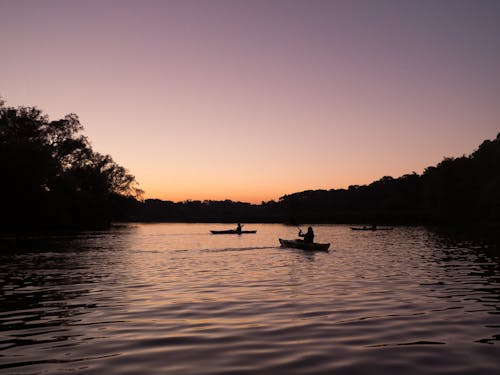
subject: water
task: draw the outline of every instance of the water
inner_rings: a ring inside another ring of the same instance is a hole
[[[315,227],[316,241],[333,243],[329,253],[278,248],[278,238],[295,238],[297,228],[267,224],[247,224],[244,229],[256,229],[258,234],[210,236],[209,229],[227,229],[223,224],[132,224],[114,227],[108,231],[53,236],[3,239],[0,259],[0,373],[12,374],[333,374],[381,373],[386,374],[498,374],[500,370],[500,266],[499,255],[473,242],[458,242],[422,228],[399,228],[383,232],[353,232],[348,226],[328,225]]]

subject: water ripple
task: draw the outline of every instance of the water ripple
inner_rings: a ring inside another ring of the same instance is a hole
[[[331,242],[336,250],[328,254],[305,253],[299,250],[287,251],[278,247],[277,238],[296,236],[296,229],[280,225],[254,224],[257,234],[250,236],[210,236],[208,224],[136,224],[106,231],[42,238],[34,236],[17,244],[12,238],[7,241],[10,247],[0,253],[0,369],[10,374],[80,373],[139,374],[346,374],[378,373],[389,374],[497,374],[500,370],[500,265],[498,254],[471,241],[458,242],[423,228],[396,228],[385,233],[354,233],[346,226],[330,225],[318,226],[315,230],[320,241]]]

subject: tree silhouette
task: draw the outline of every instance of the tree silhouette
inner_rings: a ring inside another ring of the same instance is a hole
[[[36,107],[8,107],[0,100],[0,175],[3,181],[0,185],[0,200],[2,204],[1,224],[4,229],[26,229],[69,228],[107,225],[112,218],[111,205],[112,199],[140,196],[141,192],[133,176],[124,168],[116,164],[109,155],[102,155],[93,151],[87,138],[79,133],[84,129],[76,114],[70,114],[59,120],[51,121]]]
[[[500,223],[500,132],[494,140],[486,140],[471,155],[454,158],[446,158],[435,166],[427,167],[421,176],[415,172],[396,178],[387,175],[368,185],[352,185],[348,189],[310,190],[282,196],[278,201],[263,202],[259,205],[229,201],[186,201],[177,203],[155,199],[138,200],[142,193],[134,177],[124,168],[115,163],[111,157],[93,151],[87,138],[79,133],[84,129],[74,113],[52,122],[36,107],[8,107],[0,98],[0,223],[4,230],[60,228],[72,228],[108,225],[112,219],[156,221],[261,222],[315,223],[390,223],[394,224],[437,223]]]

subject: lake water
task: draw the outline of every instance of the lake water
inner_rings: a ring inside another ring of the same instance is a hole
[[[227,229],[228,224],[131,224],[116,226],[107,231],[16,239],[3,237],[0,255],[0,373],[13,374],[359,374],[500,374],[500,262],[498,254],[477,243],[454,240],[423,228],[396,228],[392,231],[356,232],[343,225],[319,225],[314,227],[317,242],[332,242],[330,253],[279,248],[278,238],[296,238],[297,228],[274,224],[247,224],[244,229],[257,229],[257,234],[235,235],[210,235],[209,229]]]

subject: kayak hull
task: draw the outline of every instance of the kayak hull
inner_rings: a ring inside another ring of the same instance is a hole
[[[279,241],[282,247],[293,248],[310,251],[328,251],[330,244],[331,243],[308,243],[298,240],[289,240],[281,239],[280,237]]]
[[[240,231],[232,230],[211,230],[210,232],[213,234],[251,234],[256,233],[256,230],[244,230]]]
[[[394,229],[392,228],[381,228],[359,227],[351,227],[351,230],[360,231],[385,231]]]

